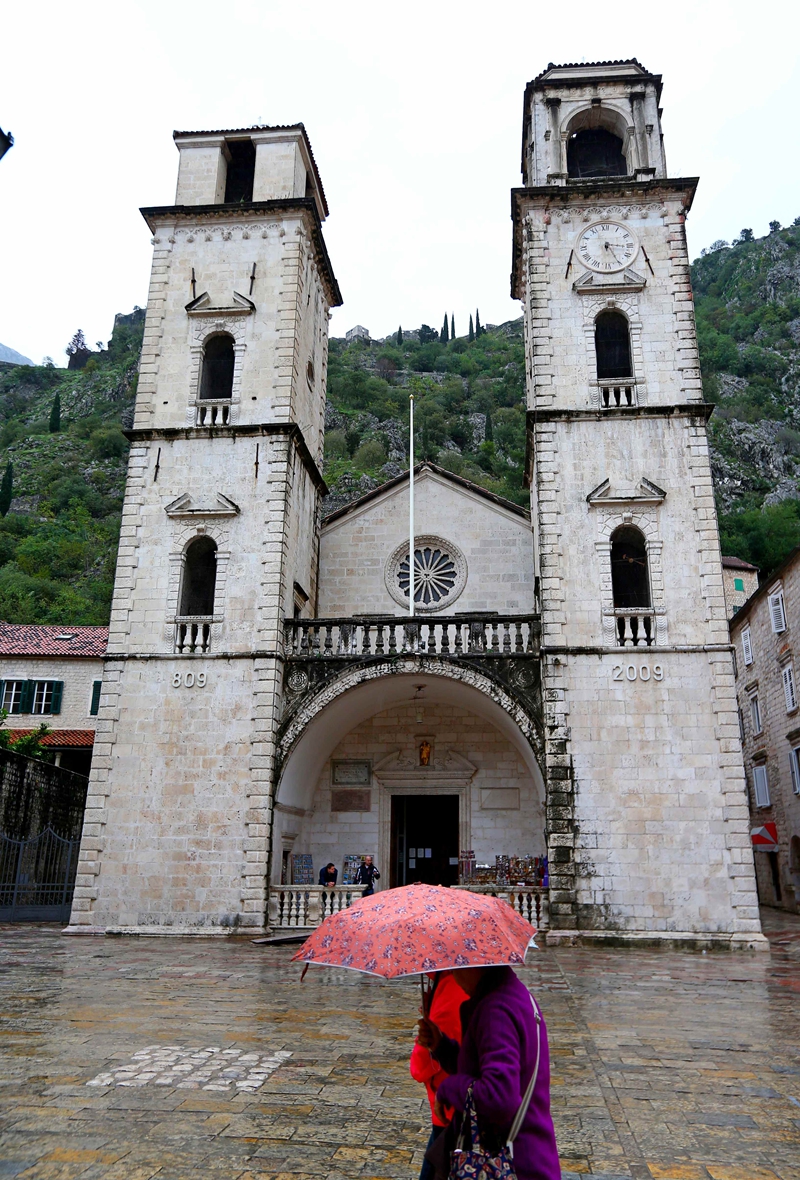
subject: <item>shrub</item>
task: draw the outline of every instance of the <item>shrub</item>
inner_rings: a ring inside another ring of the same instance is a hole
[[[122,432],[116,426],[109,426],[94,430],[89,439],[89,444],[92,451],[97,458],[102,459],[118,458],[127,453],[129,444]]]
[[[359,470],[365,470],[383,465],[387,458],[386,451],[376,438],[365,442],[357,449],[353,456],[353,463]]]

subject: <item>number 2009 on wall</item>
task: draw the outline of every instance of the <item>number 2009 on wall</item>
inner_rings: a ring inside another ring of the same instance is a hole
[[[612,667],[612,680],[617,681],[627,680],[631,682],[638,680],[646,682],[652,678],[657,681],[663,680],[664,673],[662,664],[653,664],[652,671],[648,664],[637,665],[631,664],[625,665],[617,664]]]

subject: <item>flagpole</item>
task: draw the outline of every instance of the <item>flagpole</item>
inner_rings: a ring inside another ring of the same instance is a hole
[[[409,492],[409,615],[413,618],[415,611],[415,545],[414,522],[414,395],[412,392],[409,396],[410,411],[409,426],[410,435],[409,456],[409,473],[410,477]]]

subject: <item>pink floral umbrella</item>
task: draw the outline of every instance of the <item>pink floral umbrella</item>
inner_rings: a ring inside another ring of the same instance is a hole
[[[536,930],[511,906],[495,897],[418,883],[381,892],[358,900],[349,908],[327,917],[292,958],[311,964],[348,968],[390,979],[463,967],[522,964]]]

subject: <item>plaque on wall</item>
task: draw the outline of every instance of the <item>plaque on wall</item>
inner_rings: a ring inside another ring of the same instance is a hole
[[[332,766],[332,784],[337,785],[360,785],[369,786],[371,782],[371,763],[367,761],[333,761]]]
[[[334,788],[331,793],[331,812],[371,812],[371,790],[367,788]]]

